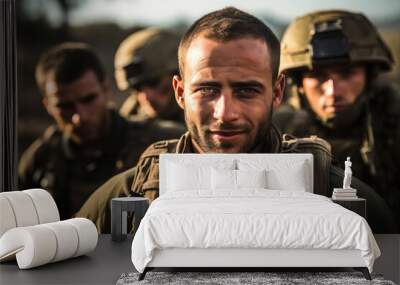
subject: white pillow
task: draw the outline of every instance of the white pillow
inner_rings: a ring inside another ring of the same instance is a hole
[[[305,192],[307,183],[305,168],[305,162],[301,162],[299,163],[295,163],[291,164],[291,167],[284,169],[280,170],[274,169],[267,172],[267,188],[277,190],[301,191]]]
[[[307,174],[306,169],[308,165],[305,161],[300,161],[284,159],[272,159],[268,160],[256,159],[252,160],[248,159],[242,159],[238,161],[238,166],[239,170],[253,170],[266,169],[266,188],[274,190],[306,191],[307,187],[309,183]]]
[[[173,161],[166,161],[166,169],[167,173],[166,182],[166,191],[174,191],[197,190],[206,190],[211,191],[211,168],[222,169],[235,169],[236,165],[236,160],[228,159],[221,159],[209,161],[202,159],[197,159],[192,157],[188,157],[183,154],[177,157],[177,159]]]
[[[202,167],[192,165],[178,164],[170,162],[168,166],[168,172],[167,187],[168,191],[183,191],[191,189],[211,189],[211,167],[201,166]]]
[[[236,178],[238,188],[267,188],[267,172],[264,168],[263,170],[236,170],[237,180]]]
[[[220,189],[231,190],[236,190],[236,184],[237,186],[236,179],[236,170],[224,169],[217,169],[213,167],[212,166],[211,175],[211,179],[212,183],[211,188],[214,190]]]
[[[212,189],[215,190],[221,189],[228,190],[236,190],[242,188],[267,188],[266,179],[266,170],[240,170],[218,169],[212,168],[211,173]]]

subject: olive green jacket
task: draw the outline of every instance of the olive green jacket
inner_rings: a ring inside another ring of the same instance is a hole
[[[193,153],[195,152],[192,146],[190,135],[187,133],[178,140],[160,141],[150,146],[142,155],[136,167],[128,170],[112,178],[97,190],[88,200],[77,214],[76,216],[89,218],[95,223],[100,233],[110,233],[110,202],[112,198],[124,196],[140,196],[147,197],[151,201],[158,197],[159,179],[159,155],[163,153]],[[341,187],[343,180],[343,170],[342,170],[331,165],[330,147],[328,143],[316,137],[297,139],[284,134],[283,138],[277,129],[273,127],[260,152],[265,153],[312,153],[314,157],[314,193],[326,196],[331,196],[333,187]],[[366,198],[368,202],[367,211],[368,221],[375,233],[394,232],[397,230],[397,226],[391,213],[384,202],[369,186],[354,178],[351,185],[356,188],[360,197]]]
[[[100,143],[96,147],[91,145],[82,147],[72,143],[70,139],[55,126],[52,126],[23,153],[19,165],[19,189],[36,188],[42,188],[50,192],[55,200],[62,219],[69,218],[78,211],[93,192],[113,176],[134,166],[137,162],[141,153],[145,150],[148,145],[162,139],[169,139],[174,138],[184,133],[184,129],[171,126],[166,126],[155,120],[139,122],[128,122],[115,111],[110,109],[111,122],[107,132]]]

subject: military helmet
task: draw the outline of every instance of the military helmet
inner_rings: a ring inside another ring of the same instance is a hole
[[[366,63],[373,64],[384,70],[390,70],[394,62],[393,56],[388,47],[382,39],[374,25],[362,14],[338,10],[328,10],[311,13],[295,19],[288,27],[283,36],[281,43],[281,61],[280,72],[291,72],[304,69],[310,70],[316,66],[326,64],[349,63]]]
[[[114,60],[115,76],[118,88],[123,91],[130,87],[133,88],[139,84],[149,80],[153,80],[177,71],[178,69],[177,53],[179,42],[179,37],[174,33],[156,28],[148,28],[134,33],[129,36],[121,43],[116,52]]]

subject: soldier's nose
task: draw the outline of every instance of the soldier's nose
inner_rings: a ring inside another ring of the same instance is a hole
[[[81,119],[79,114],[76,113],[73,115],[71,120],[73,125],[79,126],[81,123]]]
[[[329,96],[333,96],[335,93],[335,84],[333,79],[331,79],[327,80],[324,84],[324,91],[325,95]]]
[[[91,111],[89,107],[88,106],[84,104],[78,103],[77,105],[76,103],[74,115],[72,117],[72,121],[75,125],[79,125],[88,120],[92,116],[90,111]]]
[[[235,103],[233,99],[231,94],[221,94],[214,106],[214,115],[213,113],[214,118],[219,120],[223,122],[233,121],[237,119],[238,117],[238,112],[237,114]]]

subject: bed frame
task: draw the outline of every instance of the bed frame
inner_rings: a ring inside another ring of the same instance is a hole
[[[281,249],[217,248],[202,249],[192,248],[170,248],[168,249],[159,249],[155,250],[152,261],[148,264],[143,273],[139,274],[139,280],[143,280],[147,272],[157,268],[175,268],[179,269],[210,268],[228,268],[237,271],[253,271],[250,269],[293,268],[339,268],[348,267],[362,272],[367,281],[372,279],[359,250],[340,250],[318,249]],[[259,158],[262,157],[271,157],[276,158],[277,154],[203,154],[200,156],[193,154],[183,154],[189,160],[195,157],[202,163],[206,162],[212,165],[213,161],[221,158],[226,159],[248,158],[252,156]],[[167,178],[166,160],[178,162],[182,160],[182,154],[161,154],[160,157],[160,195],[166,192],[165,186]],[[313,157],[309,154],[283,154],[285,158],[300,160],[306,160],[310,169],[307,173],[309,184],[306,192],[313,192]]]
[[[250,271],[256,268],[262,269],[281,268],[338,268],[349,267],[362,272],[367,281],[372,279],[359,250],[331,250],[309,249],[239,249],[235,248],[227,249],[194,249],[172,248],[170,249],[156,250],[152,260],[145,269],[139,276],[139,280],[143,280],[147,272],[157,268],[222,268],[230,268],[236,271]]]

